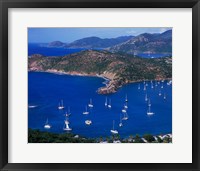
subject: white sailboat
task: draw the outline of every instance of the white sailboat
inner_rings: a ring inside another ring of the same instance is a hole
[[[113,129],[110,130],[112,134],[118,134],[118,131],[114,129],[114,127],[115,121],[113,119]]]
[[[34,105],[29,105],[28,108],[36,108],[38,106]]]
[[[127,94],[126,93],[125,102],[128,102]]]
[[[121,115],[120,113],[120,120],[119,127],[122,127],[123,125]]]
[[[50,129],[51,127],[51,126],[48,122],[48,117],[47,120],[44,126],[45,129]]]
[[[86,105],[86,110],[82,113],[85,115],[89,114],[88,110],[87,112],[87,107]]]
[[[153,90],[154,87],[153,82],[151,82],[151,87]]]
[[[151,106],[150,98],[149,97],[148,106]]]
[[[147,115],[153,115],[154,114],[151,110],[151,106],[149,106],[147,113]]]
[[[60,110],[64,109],[63,100],[61,100],[61,104],[59,103],[58,109]]]
[[[127,112],[122,112],[124,113],[124,118],[123,116],[122,120],[128,120],[128,116]]]
[[[164,88],[163,83],[162,81],[162,85],[161,88],[163,89]]]
[[[125,110],[126,109],[128,109],[128,104],[126,102],[124,105]]]
[[[109,106],[108,105],[107,97],[106,96],[105,103],[105,107]]]
[[[126,109],[122,109],[122,113],[126,113]]]
[[[143,88],[144,92],[146,89],[146,85],[144,85],[144,90]]]
[[[113,107],[111,105],[111,98],[109,101],[108,108],[109,108]]]
[[[164,98],[165,101],[166,99],[166,95],[165,93],[163,98]]]
[[[162,94],[160,90],[158,95],[161,96]]]
[[[63,122],[65,122],[65,127],[62,129],[66,131],[71,131],[73,129],[69,127],[69,121],[67,119]]]
[[[145,97],[145,101],[148,101],[148,98],[146,93]]]
[[[85,123],[87,125],[91,125],[92,123],[92,121],[90,120],[86,120]]]
[[[138,91],[140,88],[140,83],[138,86]]]
[[[91,109],[93,107],[92,100],[93,99],[90,99],[90,103],[88,105]]]
[[[167,82],[167,85],[171,85],[172,84],[172,80],[171,80]]]
[[[68,117],[71,115],[70,108],[71,107],[68,107],[68,111],[66,112],[65,116]]]

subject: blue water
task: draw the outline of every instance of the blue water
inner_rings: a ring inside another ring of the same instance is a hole
[[[50,47],[45,46],[45,44],[29,43],[28,46],[28,56],[35,54],[42,54],[44,56],[62,56],[78,52],[85,50],[86,50],[85,48],[81,48],[69,49],[61,47],[60,48]],[[136,55],[145,58],[158,58],[162,57],[171,56],[171,54],[160,54],[162,53],[152,54],[150,55],[146,53],[140,53]],[[100,49],[95,49],[98,50],[102,50]]]
[[[73,130],[72,133],[81,135],[87,137],[106,137],[111,135],[110,130],[112,127],[113,120],[115,120],[115,129],[119,130],[120,137],[126,137],[137,134],[143,135],[143,134],[148,133],[156,135],[159,134],[172,133],[172,85],[167,85],[167,80],[163,84],[164,88],[162,90],[161,88],[162,82],[157,87],[151,88],[149,81],[148,83],[147,90],[143,91],[143,82],[129,84],[121,88],[114,94],[108,96],[108,99],[111,99],[112,105],[112,109],[105,108],[104,104],[106,95],[100,95],[96,93],[96,90],[103,85],[104,80],[102,78],[60,75],[48,73],[36,72],[28,72],[28,105],[36,105],[37,107],[28,109],[28,127],[45,131],[47,131],[43,128],[47,118],[52,127],[49,131],[59,133],[63,133],[65,114],[67,110],[68,106],[70,106],[71,113],[70,120],[70,126]],[[122,108],[124,104],[126,93],[128,96],[128,112],[129,120],[123,122],[123,127],[119,127],[120,116]],[[147,116],[147,102],[144,101],[146,92],[151,101],[151,110],[156,113],[151,116]],[[82,115],[83,111],[85,111],[85,107],[89,102],[89,98],[92,98],[94,106],[89,115]],[[58,104],[61,100],[63,98],[65,109],[63,110],[58,110]],[[91,119],[93,123],[89,126],[85,125],[85,120]],[[166,99],[165,101],[162,94],[166,93]],[[157,95],[161,89],[162,95],[162,96]],[[141,88],[142,89],[138,90],[138,85],[140,84]]]
[[[137,55],[137,56],[145,58],[157,58],[166,57],[170,57],[173,55],[171,53],[167,54],[157,53],[152,54],[144,53],[140,53],[138,54]]]
[[[52,47],[42,46],[39,44],[33,43],[29,43],[28,46],[28,56],[35,54],[40,54],[44,56],[62,56],[74,53],[79,52],[83,50],[84,50],[86,49],[80,48],[72,49],[62,48],[58,48]]]

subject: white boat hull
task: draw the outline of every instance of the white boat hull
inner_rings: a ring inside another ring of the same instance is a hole
[[[83,112],[84,115],[88,115],[90,113],[88,112]]]
[[[116,130],[110,130],[112,134],[118,134],[118,131]]]
[[[52,127],[49,125],[50,124],[44,126],[45,129],[50,129]]]
[[[147,112],[147,115],[153,115],[155,113],[151,112]]]
[[[87,125],[91,125],[92,123],[92,121],[90,120],[86,120],[85,123]]]
[[[65,128],[62,130],[67,131],[71,131],[73,129],[71,128]]]
[[[128,117],[124,117],[124,118],[121,119],[123,120],[128,120]]]
[[[91,104],[89,104],[88,107],[92,108],[94,106]]]

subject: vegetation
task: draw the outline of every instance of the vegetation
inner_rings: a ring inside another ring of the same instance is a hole
[[[82,137],[78,135],[75,135],[71,133],[63,133],[59,134],[57,133],[45,132],[38,130],[29,129],[28,132],[28,142],[31,143],[104,143],[102,142],[111,143],[144,143],[144,142],[141,137],[137,134],[136,133],[135,137],[132,135],[128,137],[130,138],[123,138],[125,139],[120,138],[120,135],[113,135],[109,137],[105,137],[94,138],[96,139]],[[172,143],[172,138],[168,137],[170,136],[165,136],[163,139],[163,141],[158,135],[156,141],[153,136],[149,134],[147,134],[142,137],[148,141],[148,143]]]
[[[152,135],[148,134],[145,134],[144,137],[148,142],[152,142],[156,140],[155,139]]]
[[[46,132],[42,132],[38,130],[34,130],[30,129],[28,131],[28,142],[31,143],[95,143],[95,140],[93,139],[88,139],[81,137],[77,137],[74,135],[70,133],[57,134],[55,133]]]
[[[89,50],[85,50],[80,52],[61,57],[44,57],[40,55],[32,55],[29,59],[28,66],[30,71],[62,72],[77,75],[77,74],[88,75],[96,76],[97,74],[110,79],[113,82],[110,82],[110,90],[109,92],[106,86],[106,93],[113,93],[121,86],[128,83],[133,82],[147,80],[151,80],[158,79],[156,80],[167,79],[171,79],[172,75],[172,58],[170,57],[161,58],[153,59],[148,59],[137,57],[130,55],[118,53],[113,53],[106,51]],[[102,88],[100,94],[104,94],[103,90]]]
[[[137,36],[132,38],[127,41],[120,44],[118,44],[109,48],[110,51],[115,52],[120,52],[132,54],[137,53],[137,52],[140,53],[148,52],[153,53],[172,53],[172,30],[169,30],[165,32],[160,34],[151,34],[147,33],[141,34]]]

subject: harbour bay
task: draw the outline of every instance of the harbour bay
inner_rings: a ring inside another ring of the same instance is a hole
[[[146,82],[146,90],[143,90],[144,83],[142,82],[127,84],[118,89],[116,93],[105,95],[101,95],[96,92],[98,88],[104,86],[104,79],[96,77],[73,76],[67,75],[63,75],[41,72],[29,72],[28,75],[28,103],[29,107],[28,111],[28,121],[29,128],[44,130],[44,125],[47,119],[52,126],[48,131],[52,132],[61,133],[66,132],[63,130],[65,117],[65,113],[70,109],[71,114],[69,118],[70,126],[72,129],[72,133],[91,138],[103,137],[107,137],[111,135],[110,131],[113,126],[113,120],[115,120],[115,128],[118,130],[120,137],[126,137],[137,134],[142,135],[146,134],[146,133],[155,135],[172,133],[172,85],[167,85],[168,81],[161,82],[155,86],[156,81],[151,81],[154,85],[152,89],[150,81]],[[120,117],[121,111],[125,102],[126,93],[128,98],[128,107],[127,111],[129,119],[123,122],[123,127],[119,127]],[[151,116],[147,116],[148,105],[144,98],[146,94],[151,100],[151,109],[155,114]],[[91,98],[94,106],[95,107],[87,110],[91,113],[88,115],[82,115]],[[110,100],[112,105],[111,109],[106,108],[104,104],[106,98]],[[58,105],[61,100],[63,100],[64,110],[58,110]],[[92,124],[89,126],[84,123],[88,119],[92,120]],[[165,93],[166,99],[163,98]],[[140,84],[140,89],[137,88]],[[159,96],[159,91],[162,94]]]

